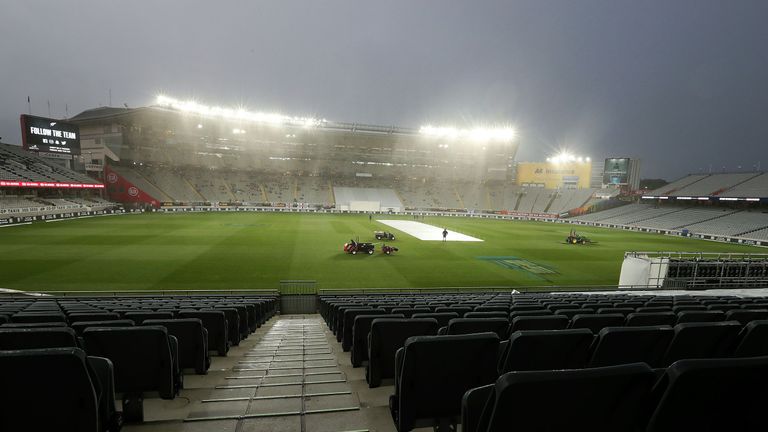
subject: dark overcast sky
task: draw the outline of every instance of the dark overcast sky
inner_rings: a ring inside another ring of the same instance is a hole
[[[227,105],[245,104],[251,109],[324,117],[330,120],[416,127],[426,124],[469,126],[479,123],[512,123],[519,129],[521,146],[517,160],[541,160],[562,146],[596,158],[628,155],[643,158],[643,177],[674,178],[691,171],[751,169],[759,161],[768,169],[768,0],[637,0],[485,1],[481,0],[293,1],[109,1],[5,1],[0,8],[0,134],[5,142],[19,143],[18,115],[27,111],[26,97],[31,96],[33,114],[47,115],[49,99],[53,117],[63,117],[66,103],[71,114],[107,104],[110,88],[114,107],[150,105],[160,91],[177,98],[194,97],[205,103]]]

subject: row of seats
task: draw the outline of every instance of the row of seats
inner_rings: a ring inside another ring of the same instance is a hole
[[[359,366],[367,360],[366,377],[370,387],[377,387],[386,379],[394,378],[393,358],[396,352],[409,337],[423,335],[457,335],[490,332],[503,340],[503,350],[498,353],[497,366],[500,371],[546,369],[576,368],[641,361],[656,367],[664,367],[680,359],[768,355],[768,320],[753,320],[744,327],[737,321],[690,323],[683,323],[672,326],[604,327],[595,335],[591,329],[583,328],[556,330],[517,330],[507,337],[507,325],[503,319],[453,319],[447,328],[441,328],[434,318],[401,318],[364,315],[357,318],[364,330],[368,329],[365,350],[354,346],[352,353],[353,366]]]
[[[143,417],[143,397],[146,392],[156,393],[162,398],[173,399],[183,387],[183,372],[190,369],[200,374],[205,374],[210,366],[210,349],[224,356],[231,343],[239,343],[241,337],[246,337],[276,312],[275,299],[228,297],[222,296],[211,302],[183,301],[184,308],[198,307],[199,309],[172,309],[168,301],[136,301],[142,308],[126,308],[133,300],[123,301],[116,305],[114,299],[79,300],[61,299],[54,300],[4,299],[0,302],[0,343],[0,362],[9,367],[0,366],[4,374],[26,376],[26,381],[9,380],[1,393],[20,394],[20,401],[30,406],[38,406],[47,394],[55,398],[62,380],[49,377],[81,376],[67,368],[71,366],[77,369],[80,359],[100,365],[103,376],[89,382],[95,392],[107,396],[100,400],[100,414],[96,420],[82,411],[66,414],[67,410],[62,410],[62,416],[79,424],[70,428],[33,426],[58,423],[57,418],[27,419],[19,416],[11,404],[0,406],[0,430],[21,430],[11,425],[22,425],[31,430],[95,430],[73,417],[84,416],[98,424],[97,430],[119,430],[120,417],[114,409],[114,393],[122,394],[122,417],[128,421],[141,421]],[[38,374],[36,369],[23,368],[25,364],[33,365],[50,362],[50,374]],[[145,308],[150,303],[163,303],[163,310]],[[88,383],[82,379],[74,388],[88,389]],[[37,388],[37,398],[27,397],[31,387]],[[26,363],[18,359],[37,358]],[[47,389],[42,395],[39,389]],[[62,357],[68,358],[57,363]]]
[[[426,336],[409,337],[396,355],[395,390],[390,399],[390,411],[398,431],[405,432],[418,427],[433,427],[439,430],[452,430],[458,422],[467,432],[580,430],[601,431],[639,431],[724,430],[757,431],[766,429],[768,417],[764,407],[768,399],[768,356],[733,359],[690,359],[677,361],[665,369],[653,369],[644,362],[578,369],[542,369],[515,371],[498,374],[494,367],[500,344],[498,336],[490,332],[466,335]]]
[[[245,297],[217,297],[186,300],[144,299],[140,301],[104,299],[74,301],[70,300],[16,301],[0,301],[0,324],[7,323],[17,324],[32,323],[68,323],[76,328],[83,325],[78,323],[115,321],[127,319],[138,325],[147,320],[173,320],[187,318],[195,318],[201,320],[208,331],[208,345],[217,351],[219,355],[226,355],[229,347],[238,345],[240,341],[255,330],[276,312],[276,302],[275,298]]]
[[[586,369],[512,372],[502,375],[492,384],[468,390],[461,399],[462,432],[473,432],[565,430],[670,432],[675,431],[764,431],[768,426],[768,412],[764,409],[768,400],[768,356],[737,359],[702,359],[680,360],[664,370],[661,376],[646,364],[638,363]],[[409,430],[406,422],[398,431]]]

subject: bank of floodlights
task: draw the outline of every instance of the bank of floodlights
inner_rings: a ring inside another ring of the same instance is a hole
[[[452,127],[441,127],[426,125],[419,129],[420,134],[431,137],[450,139],[463,139],[480,142],[495,141],[511,141],[515,139],[516,135],[515,129],[510,127],[492,128],[480,128],[464,129]]]
[[[591,157],[576,156],[568,152],[563,151],[554,156],[546,158],[547,162],[555,164],[568,163],[578,163],[591,162]]]
[[[322,126],[328,122],[324,119],[319,119],[311,117],[301,117],[289,116],[278,113],[255,112],[246,110],[242,108],[233,109],[216,106],[208,106],[192,100],[184,101],[179,100],[163,95],[159,95],[156,99],[156,105],[198,115],[236,121],[244,121],[267,124],[278,126],[297,126],[309,128]],[[198,125],[199,129],[203,125]]]

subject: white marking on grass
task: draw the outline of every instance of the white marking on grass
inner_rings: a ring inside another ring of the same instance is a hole
[[[425,223],[403,220],[377,220],[380,222],[391,227],[422,240],[429,241],[443,241],[442,233],[444,228],[426,224]],[[483,240],[450,230],[448,230],[447,241],[482,242]]]

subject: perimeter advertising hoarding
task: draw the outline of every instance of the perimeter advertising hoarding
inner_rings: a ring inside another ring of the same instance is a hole
[[[544,163],[521,162],[517,164],[517,185],[527,184],[544,185],[545,188],[552,189],[562,188],[566,186],[577,188],[590,188],[591,166],[591,162]]]
[[[21,115],[20,119],[23,148],[28,151],[44,152],[68,155],[78,155],[81,153],[80,144],[80,137],[79,126],[71,123],[62,122],[58,120],[28,115]]]

